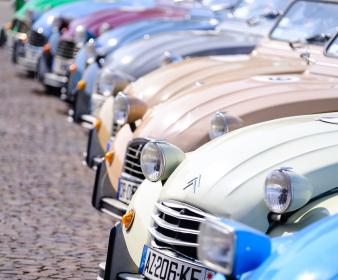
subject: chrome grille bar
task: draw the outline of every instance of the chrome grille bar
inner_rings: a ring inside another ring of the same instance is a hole
[[[151,214],[152,219],[160,226],[167,229],[177,232],[186,233],[192,234],[199,235],[200,231],[196,230],[193,230],[180,227],[176,226],[165,221],[158,216],[154,214]]]
[[[187,220],[191,221],[202,222],[206,219],[202,218],[191,216],[181,214],[178,212],[174,210],[159,203],[155,203],[155,207],[162,212],[166,214],[176,218],[179,219]]]
[[[129,167],[125,166],[124,168],[133,172],[134,173],[138,174],[143,175],[143,173],[139,171],[137,171]]]
[[[197,247],[200,246],[196,243],[194,243],[186,242],[174,239],[175,238],[168,237],[158,232],[153,228],[152,227],[148,227],[148,231],[150,232],[152,236],[158,240],[167,244],[179,246],[192,247]]]

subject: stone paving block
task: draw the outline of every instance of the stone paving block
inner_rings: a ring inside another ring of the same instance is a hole
[[[70,106],[45,90],[44,86],[28,77],[25,72],[17,69],[11,62],[11,58],[5,50],[0,49],[0,97],[0,151],[0,221],[1,225],[0,240],[0,279],[30,279],[34,280],[67,279],[76,280],[97,279],[99,262],[105,262],[109,233],[116,220],[94,209],[90,204],[95,172],[82,165],[82,154],[86,148],[88,131],[82,127],[67,121],[67,112]]]

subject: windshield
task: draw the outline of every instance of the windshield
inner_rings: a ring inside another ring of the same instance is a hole
[[[330,37],[330,36],[336,32],[338,24],[338,4],[325,2],[303,1],[296,1],[286,13],[278,24],[271,33],[271,38],[290,42],[315,43],[324,44]]]
[[[331,55],[336,56],[338,57],[338,35],[330,45],[327,50],[327,54]]]
[[[266,17],[266,19],[273,19],[274,17],[270,15],[275,14],[277,16],[280,11],[284,11],[289,2],[285,0],[243,0],[235,9],[232,14],[234,17],[246,20],[262,17]]]

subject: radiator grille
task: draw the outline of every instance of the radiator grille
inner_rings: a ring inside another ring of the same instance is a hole
[[[79,49],[77,48],[73,42],[69,41],[60,41],[59,46],[58,44],[57,55],[59,56],[68,59],[73,59],[76,55]]]
[[[19,24],[18,28],[18,32],[23,33],[27,33],[29,31],[29,27],[27,23],[20,21],[22,22],[17,23]]]
[[[214,216],[194,207],[184,203],[172,200],[165,200],[160,203],[156,203],[155,205],[157,209],[157,214],[152,214],[152,218],[154,221],[154,227],[147,227],[153,238],[152,245],[157,248],[161,248],[172,249],[178,253],[190,258],[197,259],[197,246],[198,248],[197,238],[199,234],[199,224],[204,221],[206,217],[215,218]]]
[[[33,46],[41,47],[45,45],[47,41],[47,38],[43,35],[35,31],[30,31],[29,38],[29,44]]]
[[[140,160],[141,156],[141,152],[143,148],[150,140],[151,139],[140,138],[136,138],[128,143],[123,169],[123,172],[128,174],[131,176],[141,180],[144,180],[145,178],[142,172],[141,168],[141,164]]]

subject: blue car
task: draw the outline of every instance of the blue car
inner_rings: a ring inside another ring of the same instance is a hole
[[[138,0],[134,1],[130,0],[115,1],[85,1],[75,2],[58,6],[46,12],[34,23],[28,36],[28,42],[25,44],[19,43],[15,45],[13,56],[13,61],[22,69],[35,72],[38,67],[38,61],[44,50],[44,46],[48,43],[51,47],[50,52],[51,56],[55,54],[62,29],[67,27],[72,20],[94,13],[104,10],[136,5],[134,3],[143,4],[141,6],[152,7],[156,1],[152,0]]]
[[[210,220],[205,221],[200,227],[199,246],[198,252],[199,258],[204,264],[213,270],[218,272],[211,280],[218,280],[234,279],[249,280],[263,279],[269,280],[302,279],[311,280],[322,279],[320,280],[338,279],[338,268],[337,264],[338,254],[338,242],[337,238],[338,230],[338,215],[333,215],[322,219],[306,227],[293,235],[272,238],[254,229],[239,223],[225,219],[220,221]],[[323,210],[318,208],[317,217]],[[309,218],[315,221],[318,217]]]
[[[81,79],[85,79],[87,84],[86,88],[87,94],[83,96],[85,105],[84,109],[88,112],[88,102],[92,92],[89,89],[94,82],[96,74],[103,65],[103,59],[109,61],[109,55],[121,47],[137,40],[158,34],[167,32],[193,30],[214,30],[217,26],[220,20],[224,20],[229,9],[235,4],[237,0],[228,0],[224,1],[212,1],[206,6],[196,3],[185,19],[155,19],[145,20],[129,23],[109,31],[102,35],[94,41],[88,42],[85,47],[82,47],[75,58],[76,72],[70,74],[67,90],[67,99],[74,102],[78,83]],[[101,63],[92,63],[101,60]],[[89,79],[86,77],[93,77]]]

